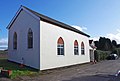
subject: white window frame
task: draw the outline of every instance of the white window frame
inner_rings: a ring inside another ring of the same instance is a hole
[[[64,44],[58,44],[57,47],[57,55],[64,55]],[[58,51],[58,49],[59,49],[59,50]],[[62,51],[63,51],[63,52],[62,53]]]

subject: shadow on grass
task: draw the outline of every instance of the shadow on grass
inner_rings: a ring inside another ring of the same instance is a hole
[[[38,73],[39,71],[35,69],[25,66],[24,67],[20,67],[20,64],[15,63],[7,60],[7,58],[0,58],[0,67],[2,67],[6,70],[12,70],[12,76],[11,74],[10,78],[16,78],[18,76],[30,75]]]
[[[3,67],[4,69],[11,70],[18,70],[22,71],[26,70],[33,71],[38,71],[38,70],[25,66],[21,68],[20,66],[21,65],[7,60],[7,58],[1,58],[0,61],[0,67]]]

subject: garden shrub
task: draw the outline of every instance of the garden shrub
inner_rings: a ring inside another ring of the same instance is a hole
[[[98,61],[105,60],[107,56],[109,56],[111,52],[109,51],[107,51],[95,50],[95,54],[94,52],[95,56],[95,60]]]

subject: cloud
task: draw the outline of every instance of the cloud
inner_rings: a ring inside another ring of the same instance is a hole
[[[104,35],[106,36],[101,36],[104,37],[109,38],[111,40],[116,40],[117,43],[120,44],[120,29],[118,29],[117,28],[116,33],[111,33]],[[98,41],[99,39],[99,37],[94,37],[89,39],[92,40],[93,38],[94,41]]]
[[[120,32],[120,29],[117,29],[117,32]]]
[[[99,37],[92,37],[94,38],[89,38],[89,40],[91,40],[98,41],[99,39]]]
[[[75,25],[73,25],[71,26],[81,31],[88,30],[86,29],[88,28],[79,26]]]
[[[115,34],[111,33],[106,35],[106,37],[111,39],[112,40],[116,40],[117,43],[120,44],[120,30],[117,29],[117,33]]]
[[[4,38],[0,39],[0,47],[4,47],[8,46],[8,38]]]

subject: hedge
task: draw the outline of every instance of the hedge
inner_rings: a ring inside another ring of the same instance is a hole
[[[95,54],[94,52],[95,56],[95,60],[98,61],[105,60],[107,56],[109,56],[111,52],[112,51],[107,51],[95,50]]]

